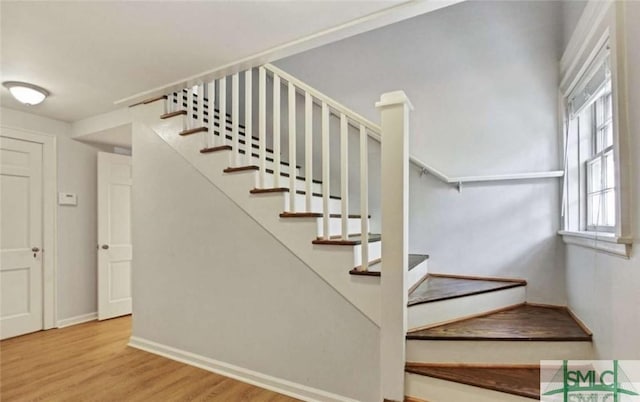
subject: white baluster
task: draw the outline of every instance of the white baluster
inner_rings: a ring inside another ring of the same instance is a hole
[[[323,230],[322,234],[324,239],[330,239],[330,233],[329,228],[330,226],[330,196],[330,183],[329,179],[330,175],[330,153],[329,120],[329,109],[327,104],[323,101],[322,106],[322,177],[323,217]]]
[[[296,158],[296,92],[295,87],[290,81],[288,84],[288,96],[289,138],[289,182],[290,212],[296,212],[295,202],[296,190],[296,181],[297,183],[295,168],[297,163]]]
[[[205,114],[204,105],[204,84],[202,83],[197,85],[197,115],[196,113],[197,119],[197,127],[199,128],[205,126],[204,121],[204,112]],[[203,134],[202,140],[203,139],[204,148],[208,147],[208,133],[203,131],[202,136]]]
[[[312,123],[313,109],[313,103],[311,94],[305,91],[305,172],[306,212],[312,212],[312,190],[313,168],[312,162],[313,160],[313,127]]]
[[[245,127],[244,131],[245,147],[245,165],[251,165],[252,149],[252,100],[253,102],[252,93],[252,70],[250,69],[245,72]]]
[[[369,224],[368,217],[368,137],[365,125],[360,125],[360,202],[361,224],[361,234],[362,238],[361,247],[361,258],[362,262],[360,270],[367,271],[369,262],[368,243]]]
[[[187,113],[186,118],[186,128],[189,129],[193,128],[192,118],[193,114],[193,88],[194,87],[190,86],[187,89],[187,104],[186,109]]]
[[[231,115],[232,125],[232,156],[232,166],[239,166],[239,155],[240,157],[239,148],[239,74],[235,73],[232,77],[232,111]]]
[[[349,235],[348,230],[349,227],[348,222],[349,217],[348,194],[348,178],[349,174],[348,167],[348,123],[346,115],[343,113],[340,115],[341,163],[340,171],[341,169],[341,235],[343,240],[347,240]]]
[[[280,128],[281,130],[280,111],[281,107],[280,102],[280,77],[275,74],[273,76],[273,141],[274,175],[274,187],[280,187],[280,174],[281,168],[280,164],[281,160],[281,135]]]
[[[197,89],[197,118],[198,122],[197,127],[204,127],[204,85],[202,84],[198,84]]]
[[[167,112],[169,113],[178,110],[177,105],[173,102],[177,100],[177,97],[175,93],[173,92],[169,94],[168,99],[168,103]]]
[[[207,93],[208,99],[208,131],[210,140],[209,141],[209,146],[216,146],[215,132],[214,117],[216,104],[215,99],[215,90],[216,86],[215,84],[215,80],[208,83]]]
[[[226,126],[226,100],[227,96],[226,85],[226,77],[219,79],[219,108],[218,119],[220,134],[221,145],[225,145],[227,143],[226,134],[227,131]]]
[[[266,153],[266,71],[264,67],[260,67],[259,70],[259,184],[260,188],[264,188],[265,186]]]

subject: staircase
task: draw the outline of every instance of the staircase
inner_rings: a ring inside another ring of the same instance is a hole
[[[419,400],[436,401],[527,401],[540,399],[540,360],[592,359],[591,333],[565,307],[530,304],[525,301],[526,282],[522,280],[499,278],[478,278],[431,274],[409,295],[409,320],[411,328],[407,334],[406,394]]]
[[[384,163],[408,164],[408,156],[399,137],[400,146],[383,148],[382,210],[369,214],[370,183],[379,178],[369,176],[368,159],[370,142],[408,131],[408,108],[405,102],[382,102],[382,128],[274,66],[266,65],[141,102],[132,109],[135,123],[159,136],[209,181],[381,329],[385,341],[381,343],[382,397],[398,401],[404,394],[410,401],[523,401],[539,398],[539,360],[586,359],[592,357],[591,334],[565,307],[526,304],[526,281],[521,279],[468,277],[428,273],[428,254],[408,254],[403,200],[407,198],[406,171]],[[382,228],[379,234],[370,228]]]

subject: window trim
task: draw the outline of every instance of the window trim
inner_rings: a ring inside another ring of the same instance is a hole
[[[576,191],[584,191],[586,173],[583,166],[565,162],[565,176],[563,198],[562,230],[558,232],[567,244],[575,244],[612,254],[628,257],[631,252],[632,239],[631,180],[631,161],[629,152],[628,103],[626,75],[627,59],[624,37],[625,29],[624,3],[609,0],[588,2],[563,55],[560,62],[561,80],[558,100],[565,117],[559,127],[563,127],[561,137],[566,151],[571,141],[572,150],[568,155],[577,160],[580,158],[580,145],[567,136],[570,132],[566,100],[582,79],[604,45],[609,44],[609,59],[611,75],[613,120],[613,144],[616,194],[616,212],[615,229],[613,233],[586,231],[586,207],[575,197]]]

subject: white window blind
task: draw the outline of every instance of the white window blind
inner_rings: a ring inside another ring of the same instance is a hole
[[[576,116],[586,107],[596,100],[610,79],[610,72],[609,57],[610,53],[608,44],[605,44],[600,50],[575,87],[568,96],[569,104],[569,110],[572,118]]]

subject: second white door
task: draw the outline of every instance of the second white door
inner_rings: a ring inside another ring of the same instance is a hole
[[[129,314],[132,310],[131,278],[132,270],[131,211],[132,170],[131,163],[131,157],[127,156],[100,152],[98,156],[98,318],[101,320]]]

